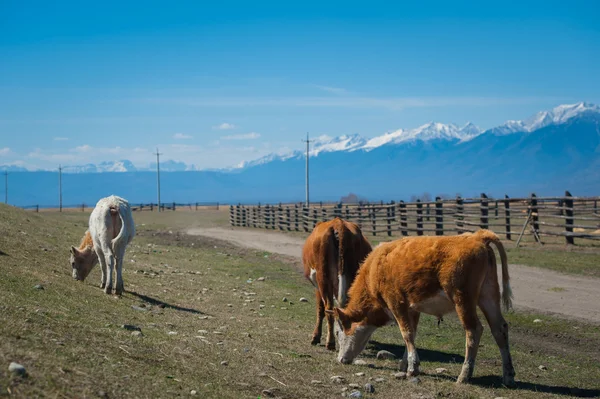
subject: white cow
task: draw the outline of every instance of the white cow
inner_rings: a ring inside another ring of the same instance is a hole
[[[71,255],[70,260],[73,271],[73,278],[83,282],[94,266],[99,262],[102,270],[101,286],[107,294],[112,294],[113,269],[116,269],[116,279],[115,294],[122,295],[124,288],[122,274],[123,261],[126,248],[135,235],[135,227],[128,200],[113,195],[99,200],[89,218],[89,228],[86,232],[79,248],[71,247]]]

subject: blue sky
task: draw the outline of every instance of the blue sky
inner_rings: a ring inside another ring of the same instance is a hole
[[[42,168],[128,158],[140,167],[150,164],[155,146],[168,158],[207,168],[229,166],[270,153],[299,148],[306,131],[313,136],[357,133],[370,138],[398,128],[413,128],[430,121],[461,124],[471,121],[485,129],[511,119],[524,119],[536,112],[561,104],[582,101],[600,103],[599,3],[595,1],[506,1],[489,4],[462,1],[380,2],[136,2],[30,2],[0,1],[0,163]]]

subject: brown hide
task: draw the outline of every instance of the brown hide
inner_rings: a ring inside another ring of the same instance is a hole
[[[318,223],[304,244],[302,256],[304,268],[304,276],[311,281],[311,270],[317,271],[314,275],[316,287],[317,324],[314,331],[312,344],[320,343],[322,321],[325,309],[332,310],[334,297],[343,302],[338,296],[339,288],[339,276],[343,276],[346,280],[346,287],[350,287],[355,277],[361,263],[371,251],[371,245],[362,234],[360,228],[354,223],[337,218],[330,221]],[[335,340],[333,336],[333,319],[330,324],[328,316],[328,330],[327,347],[335,350]]]

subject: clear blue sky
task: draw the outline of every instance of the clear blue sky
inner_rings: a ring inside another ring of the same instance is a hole
[[[490,3],[478,1],[366,2],[262,2],[154,1],[54,2],[1,0],[0,5],[0,164],[15,164],[42,168],[126,158],[143,167],[152,161],[151,151],[158,145],[166,157],[203,167],[225,167],[275,151],[300,147],[303,134],[335,136],[354,132],[370,138],[398,128],[412,128],[430,121],[461,124],[471,121],[486,129],[510,119],[523,119],[538,111],[561,104],[585,101],[600,104],[600,1],[506,1]]]

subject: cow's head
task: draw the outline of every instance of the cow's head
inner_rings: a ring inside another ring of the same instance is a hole
[[[84,281],[91,271],[97,262],[97,256],[95,252],[92,248],[88,247],[82,250],[76,248],[72,246],[70,252],[70,262],[72,269],[72,274],[73,278],[79,281]]]
[[[354,321],[340,308],[334,308],[333,313],[336,319],[335,329],[339,344],[338,361],[344,364],[350,364],[365,348],[372,334],[379,327],[368,323],[368,317],[358,321]]]

